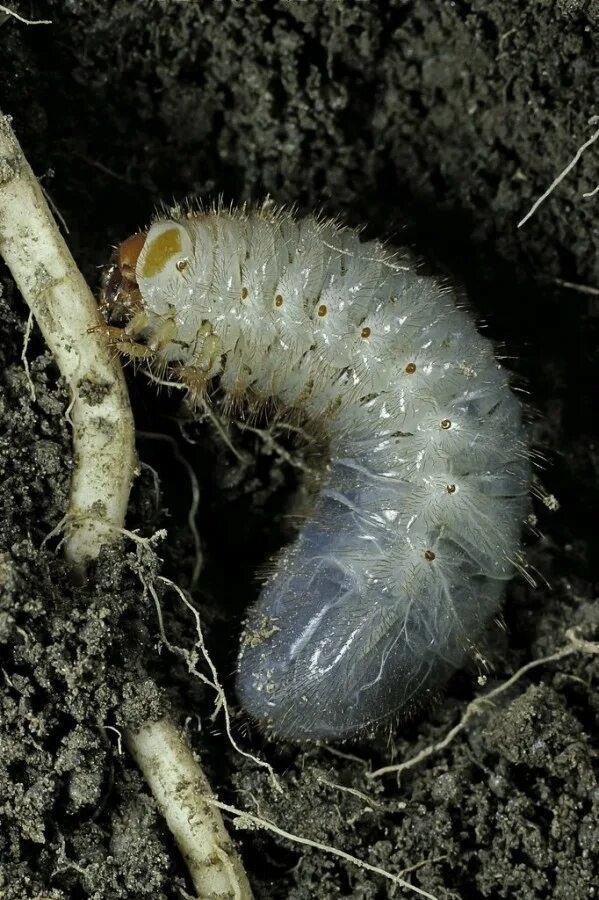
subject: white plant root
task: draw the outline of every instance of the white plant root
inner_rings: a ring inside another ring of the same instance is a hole
[[[164,719],[143,726],[138,732],[125,736],[128,746],[152,791],[159,807],[185,859],[199,897],[205,898],[230,897],[240,900],[251,897],[251,891],[240,860],[225,827],[207,778],[172,723]]]
[[[588,140],[579,147],[574,156],[540,197],[535,201],[530,209],[522,219],[518,223],[517,228],[521,228],[534,214],[541,204],[552,194],[555,189],[566,177],[569,173],[576,165],[585,151],[599,138],[599,129],[597,129]],[[583,197],[587,199],[591,198],[599,188],[599,186],[591,191],[583,193]],[[590,125],[596,124],[599,120],[599,116],[592,116],[589,120]]]
[[[29,26],[42,25],[48,25],[52,24],[52,20],[31,20],[24,17],[5,5],[0,4],[0,13],[8,17],[12,17],[18,21]]]
[[[133,417],[121,368],[101,334],[93,330],[100,322],[96,302],[59,231],[47,203],[6,116],[0,115],[0,250],[55,359],[57,365],[71,392],[70,419],[73,429],[74,469],[65,526],[66,532],[65,553],[79,573],[83,573],[87,562],[98,555],[101,545],[120,539],[136,464]],[[166,720],[146,723],[138,732],[124,735],[130,750],[143,771],[187,863],[199,898],[252,898],[247,878],[217,808],[205,802],[205,798],[214,799],[206,778],[181,734]]]
[[[18,143],[7,117],[0,117],[0,250],[23,296],[30,308],[69,388],[71,399],[69,410],[73,433],[73,445],[76,464],[71,481],[69,505],[66,522],[66,557],[82,569],[88,560],[97,556],[101,544],[114,541],[114,529],[122,527],[136,464],[133,420],[122,371],[101,333],[89,331],[100,323],[97,303],[75,263],[49,209],[40,187]]]
[[[402,772],[415,766],[433,754],[446,748],[466,726],[472,717],[485,711],[488,705],[492,705],[493,699],[508,689],[525,674],[534,668],[554,662],[578,652],[593,654],[599,654],[599,643],[586,640],[579,637],[576,628],[571,628],[566,631],[567,644],[552,654],[529,662],[523,666],[508,679],[487,693],[479,696],[469,703],[459,721],[446,735],[443,739],[426,747],[414,756],[398,764],[387,765],[371,772],[366,773],[367,778],[372,779],[393,773],[397,776]]]

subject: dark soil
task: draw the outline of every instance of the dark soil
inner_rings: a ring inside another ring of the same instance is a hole
[[[156,203],[190,194],[236,201],[270,195],[305,210],[321,208],[377,235],[412,244],[465,288],[535,407],[534,440],[548,462],[540,478],[562,507],[553,514],[540,502],[536,511],[543,537],[527,537],[529,560],[540,572],[538,588],[516,579],[505,598],[504,629],[493,628],[485,653],[495,666],[487,686],[500,683],[524,663],[563,646],[569,626],[598,637],[592,580],[598,575],[591,516],[597,509],[597,449],[591,423],[593,353],[597,338],[598,297],[559,284],[598,285],[596,198],[583,198],[598,182],[597,143],[521,230],[517,222],[592,133],[599,5],[595,0],[461,0],[168,2],[8,1],[21,14],[54,22],[29,28],[0,12],[0,108],[10,114],[28,157],[70,230],[67,239],[86,276],[96,286],[112,245],[146,223]],[[155,609],[140,585],[158,563],[133,547],[103,552],[85,585],[74,587],[55,538],[42,543],[63,516],[72,464],[64,388],[35,328],[27,351],[36,397],[32,400],[21,357],[27,310],[2,267],[0,366],[0,894],[1,900],[174,898],[191,889],[180,859],[134,764],[119,748],[116,730],[170,708],[200,754],[220,797],[299,834],[334,845],[395,873],[421,863],[407,878],[440,898],[588,898],[596,892],[597,787],[592,770],[597,701],[590,685],[598,659],[581,653],[533,670],[469,725],[448,748],[396,779],[366,780],[364,767],[409,757],[448,731],[477,691],[476,669],[455,675],[439,703],[384,734],[333,750],[283,744],[251,731],[240,713],[234,723],[240,742],[272,761],[286,790],[276,796],[265,772],[232,751],[210,714],[214,698],[187,674],[183,661],[159,646]],[[287,536],[282,512],[296,478],[269,457],[259,438],[230,431],[243,459],[231,455],[208,423],[189,423],[187,441],[174,418],[180,401],[129,375],[138,428],[173,439],[140,437],[141,474],[134,489],[128,525],[147,535],[166,527],[169,535],[157,547],[164,573],[188,587],[195,549],[187,523],[189,474],[181,458],[194,466],[202,490],[198,525],[204,544],[205,568],[193,595],[205,623],[206,640],[232,699],[232,673],[243,610],[260,588],[253,573]],[[379,877],[262,831],[235,833],[257,898],[406,897]],[[191,648],[194,624],[174,594],[161,594],[170,639]]]

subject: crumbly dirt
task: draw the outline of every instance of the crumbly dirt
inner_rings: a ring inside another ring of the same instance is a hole
[[[492,629],[484,654],[495,665],[487,685],[499,683],[525,662],[563,646],[565,629],[579,624],[588,638],[598,637],[591,517],[597,507],[597,450],[591,424],[593,353],[597,339],[598,297],[559,284],[598,285],[596,198],[582,198],[598,184],[596,144],[521,230],[515,225],[591,133],[599,6],[595,0],[338,2],[251,0],[229,3],[57,0],[8,4],[25,16],[53,19],[53,25],[28,27],[0,13],[0,107],[10,115],[35,170],[68,227],[67,240],[92,285],[115,243],[148,221],[156,202],[192,194],[235,201],[271,196],[305,210],[321,208],[375,234],[412,244],[465,288],[534,406],[534,440],[548,462],[540,478],[562,507],[555,513],[539,502],[535,510],[543,537],[527,536],[527,553],[539,573],[537,588],[516,579],[506,596],[502,627]],[[263,770],[235,753],[210,715],[214,698],[188,674],[183,661],[159,646],[155,610],[140,581],[160,570],[187,588],[194,565],[194,541],[188,525],[190,463],[200,483],[199,525],[205,564],[194,593],[210,648],[229,694],[243,608],[258,594],[255,572],[288,535],[284,511],[298,479],[256,435],[231,430],[234,455],[210,423],[179,422],[179,396],[162,394],[129,372],[143,467],[132,496],[128,526],[145,535],[168,529],[155,557],[134,547],[103,552],[85,585],[75,587],[52,532],[64,513],[72,462],[64,388],[35,328],[27,348],[34,399],[21,358],[27,311],[3,267],[0,312],[0,892],[1,900],[176,898],[191,889],[183,866],[139,774],[119,743],[117,731],[169,708],[190,736],[220,797],[308,838],[329,843],[395,873],[416,865],[407,878],[439,898],[586,898],[596,895],[597,791],[593,771],[597,700],[590,686],[598,660],[582,653],[534,670],[469,725],[450,746],[403,775],[369,782],[366,768],[409,757],[446,733],[478,690],[475,669],[455,675],[438,703],[387,733],[339,748],[298,747],[262,737],[237,713],[234,725],[240,742],[271,760],[286,791],[277,796]],[[236,832],[257,898],[408,897],[378,876],[261,831]],[[194,624],[174,594],[160,593],[169,639],[191,648]]]

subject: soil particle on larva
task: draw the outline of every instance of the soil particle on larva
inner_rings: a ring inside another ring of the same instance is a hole
[[[245,2],[231,6],[188,3],[40,2],[34,17],[53,19],[53,26],[28,27],[0,16],[1,108],[12,116],[25,150],[70,229],[67,240],[94,285],[111,245],[149,220],[157,197],[224,193],[226,200],[273,198],[326,212],[419,246],[464,284],[542,415],[533,430],[551,464],[542,481],[561,503],[559,512],[536,508],[542,539],[530,539],[529,558],[553,586],[514,584],[486,651],[494,665],[486,684],[493,687],[527,661],[563,645],[565,629],[579,623],[590,637],[597,626],[592,584],[597,573],[589,523],[597,504],[597,452],[591,436],[592,358],[597,320],[588,298],[553,281],[597,285],[593,201],[580,197],[597,183],[596,155],[589,153],[522,230],[515,225],[590,134],[599,6],[595,0],[509,4],[496,0],[440,4],[422,0],[384,4]],[[41,546],[64,512],[72,463],[64,393],[35,328],[27,350],[36,397],[33,401],[20,357],[27,314],[3,268],[0,331],[0,889],[3,899],[175,900],[186,875],[153,802],[125,752],[119,755],[118,730],[170,706],[187,730],[220,797],[300,834],[329,843],[395,872],[422,863],[406,877],[438,897],[587,898],[593,889],[593,850],[597,816],[591,798],[596,659],[578,654],[534,671],[469,726],[449,747],[401,776],[370,782],[359,761],[318,748],[269,743],[235,720],[239,740],[274,763],[286,792],[279,799],[266,775],[233,752],[210,717],[214,698],[189,676],[183,661],[158,646],[155,609],[143,596],[140,577],[159,564],[148,555],[104,553],[87,583],[75,589],[53,540]],[[201,479],[201,530],[207,564],[195,600],[202,610],[206,640],[229,691],[242,610],[258,591],[253,573],[289,531],[287,497],[299,479],[249,433],[232,435],[236,456],[209,425],[186,427],[195,444],[184,441],[172,418],[180,400],[143,386],[141,377],[131,382],[138,426],[173,436]],[[257,897],[275,900],[338,896],[379,899],[389,888],[373,875],[261,831],[236,832]],[[166,526],[169,540],[156,548],[167,574],[185,585],[193,566],[193,541],[186,524],[188,475],[165,444],[144,439],[128,525],[148,535]],[[445,735],[478,689],[474,671],[454,677],[443,698],[385,736],[339,749],[380,766],[394,753],[403,760]],[[170,594],[160,595],[169,641],[191,648],[194,626]],[[8,4],[31,17],[31,3]]]

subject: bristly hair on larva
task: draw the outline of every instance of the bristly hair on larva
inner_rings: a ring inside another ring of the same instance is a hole
[[[490,345],[444,283],[421,273],[409,254],[361,237],[359,232],[319,217],[300,218],[268,203],[260,207],[171,210],[121,244],[106,275],[102,303],[108,336],[127,357],[144,361],[156,376],[184,383],[197,403],[207,404],[217,383],[233,416],[241,403],[285,413],[325,436],[329,459],[312,515],[305,521],[296,541],[282,552],[245,624],[238,660],[237,687],[240,703],[251,716],[287,739],[340,740],[411,706],[440,687],[464,661],[489,620],[497,613],[505,585],[517,566],[521,526],[528,507],[531,471],[521,408]]]

